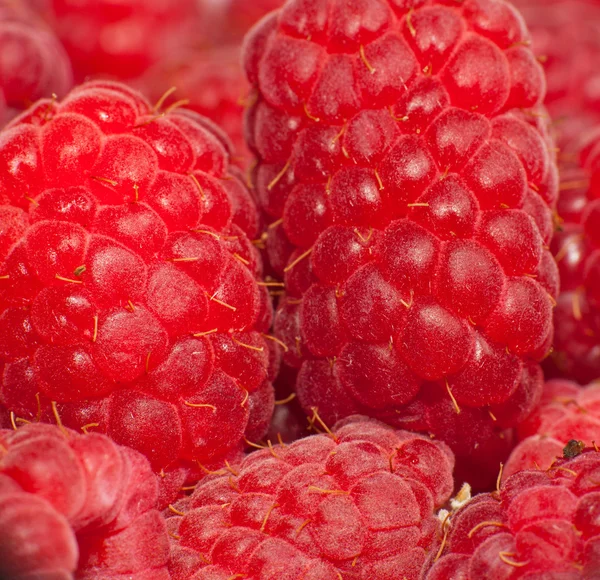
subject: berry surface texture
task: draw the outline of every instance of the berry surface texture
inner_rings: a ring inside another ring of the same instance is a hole
[[[174,538],[170,570],[173,580],[226,580],[236,576],[261,580],[337,580],[341,577],[356,580],[404,578],[416,580],[441,527],[434,510],[445,504],[452,492],[453,454],[446,445],[406,431],[398,431],[365,417],[353,416],[343,420],[326,433],[305,438],[288,445],[270,445],[249,455],[236,470],[225,470],[205,478],[166,522]]]
[[[259,160],[252,175],[257,197],[272,221],[264,240],[271,267],[285,279],[286,295],[279,301],[274,331],[286,346],[284,362],[297,370],[296,392],[307,413],[316,406],[326,423],[357,411],[402,427],[430,433],[449,443],[468,474],[485,479],[485,458],[492,458],[494,477],[510,436],[501,430],[513,427],[529,413],[540,398],[543,381],[539,363],[550,351],[553,333],[552,312],[558,292],[558,272],[548,247],[554,230],[553,217],[558,191],[556,156],[544,102],[545,76],[531,49],[528,31],[516,8],[500,0],[468,0],[459,4],[441,2],[294,0],[261,21],[246,38],[244,58],[247,75],[257,100],[247,113],[247,141]],[[481,464],[473,470],[466,464],[477,455]]]
[[[117,445],[106,436],[97,434],[79,434],[59,426],[37,424],[21,426],[16,430],[0,430],[0,579],[5,580],[146,580],[169,580],[168,563],[170,558],[168,528],[156,507],[158,488],[157,479],[146,458],[131,449]]]
[[[262,263],[251,241],[258,229],[257,208],[234,168],[229,166],[228,140],[207,120],[190,111],[152,108],[140,95],[122,84],[97,81],[77,87],[63,101],[42,100],[0,133],[0,215],[5,226],[0,232],[0,399],[12,419],[53,421],[52,404],[66,426],[79,429],[87,426],[145,454],[158,472],[183,460],[212,461],[242,450],[244,436],[256,441],[266,432],[273,408],[272,378],[277,366],[277,346],[268,334],[272,316],[267,289],[261,283]]]

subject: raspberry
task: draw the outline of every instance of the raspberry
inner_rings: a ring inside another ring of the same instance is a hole
[[[18,110],[26,109],[32,102],[44,97],[49,97],[54,93],[62,97],[69,89],[72,83],[72,75],[70,63],[64,49],[56,38],[35,15],[20,4],[5,0],[0,0],[0,53],[4,56],[0,60],[0,127],[6,118],[2,111],[5,106]]]
[[[251,156],[246,146],[243,133],[243,118],[244,106],[242,100],[249,90],[240,62],[240,49],[232,46],[208,51],[189,51],[161,62],[140,82],[140,89],[152,99],[158,99],[170,85],[177,87],[177,92],[166,101],[167,105],[179,99],[189,100],[186,107],[208,117],[222,128],[232,141],[239,159],[239,164],[243,167],[249,164]]]
[[[76,78],[80,81],[91,75],[106,75],[122,79],[135,77],[143,73],[147,68],[172,51],[192,43],[201,25],[200,3],[193,0],[179,0],[175,2],[160,0],[79,0],[75,2],[68,0],[49,0],[49,18],[66,49],[72,62]]]
[[[460,460],[494,457],[493,470],[473,469],[469,477],[493,478],[508,447],[506,431],[531,412],[541,392],[542,378],[538,362],[548,353],[552,337],[552,307],[559,286],[556,267],[546,247],[553,233],[552,212],[557,196],[557,173],[546,115],[540,107],[545,88],[542,69],[526,44],[530,38],[519,14],[503,0],[468,0],[457,5],[433,1],[410,3],[395,1],[358,2],[293,0],[258,24],[245,45],[245,71],[260,96],[248,114],[248,142],[260,161],[254,172],[255,193],[272,221],[266,243],[272,267],[285,279],[287,296],[280,302],[275,321],[276,334],[286,344],[285,363],[299,369],[296,390],[305,410],[316,407],[327,422],[358,411],[403,427],[431,433],[448,441]]]
[[[549,376],[561,376],[574,379],[583,384],[593,381],[600,376],[600,295],[600,239],[597,234],[600,223],[600,124],[597,136],[589,141],[581,151],[581,163],[577,166],[570,165],[563,173],[563,187],[567,190],[559,205],[559,211],[565,222],[551,247],[558,263],[563,291],[559,298],[555,316],[556,335],[553,353],[547,368]]]
[[[546,383],[540,405],[528,419],[519,425],[519,435],[522,440],[512,452],[504,470],[504,476],[507,477],[518,471],[535,468],[544,469],[548,468],[557,456],[561,455],[563,449],[569,441],[582,441],[585,446],[592,446],[597,438],[600,442],[600,384],[591,384],[584,388],[575,383],[564,380],[551,380]]]
[[[103,435],[95,434],[82,435],[64,428],[41,424],[30,424],[15,430],[0,430],[0,577],[15,580],[38,578],[71,578],[75,572],[78,578],[140,578],[168,579],[169,541],[164,521],[155,507],[158,490],[156,478],[145,458],[133,450],[119,446]]]
[[[561,578],[586,579],[596,578],[600,565],[600,529],[598,519],[600,500],[600,451],[589,449],[569,460],[558,459],[548,471],[534,470],[517,472],[506,480],[499,492],[478,495],[451,516],[444,539],[439,548],[438,558],[431,558],[435,565],[424,576],[426,580],[439,580],[456,579],[473,580],[481,578],[508,579],[524,579]]]
[[[452,479],[453,455],[445,445],[405,431],[397,431],[376,421],[354,415],[339,423],[328,434],[314,435],[287,445],[271,446],[248,455],[238,468],[209,476],[199,483],[191,497],[178,504],[173,511],[184,514],[169,519],[168,527],[177,539],[173,544],[170,571],[173,579],[226,579],[238,575],[264,580],[268,578],[325,580],[369,578],[397,578],[416,579],[440,524],[433,511],[448,500],[453,487]]]
[[[255,237],[258,226],[256,209],[235,168],[229,167],[225,141],[207,120],[190,111],[153,109],[140,95],[122,84],[95,81],[74,89],[63,102],[39,102],[0,134],[0,213],[7,218],[0,245],[0,403],[25,420],[51,419],[50,402],[54,400],[65,425],[78,429],[87,425],[147,455],[156,470],[177,468],[177,459],[213,464],[242,451],[244,436],[258,440],[266,433],[273,407],[272,378],[276,375],[278,345],[267,334],[272,318],[267,289],[261,281],[261,258],[247,236]]]
[[[584,0],[519,0],[514,3],[520,8],[531,32],[534,50],[543,64],[546,73],[548,89],[545,102],[553,118],[560,120],[556,128],[562,153],[576,147],[582,136],[590,127],[600,123],[600,74],[597,64],[600,57],[600,7],[597,2]],[[569,18],[565,19],[565,14],[569,14]]]

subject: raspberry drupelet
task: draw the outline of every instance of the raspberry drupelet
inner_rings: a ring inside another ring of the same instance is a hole
[[[533,50],[543,65],[547,80],[547,92],[545,104],[554,120],[558,144],[561,149],[559,157],[564,160],[576,149],[581,138],[592,126],[600,124],[600,69],[597,64],[600,59],[600,4],[595,0],[516,0],[515,4],[522,12],[531,32]]]
[[[554,349],[547,366],[548,376],[560,376],[573,379],[583,384],[593,381],[600,377],[600,238],[598,234],[600,226],[600,124],[596,128],[596,135],[585,140],[578,157],[578,164],[571,163],[561,173],[563,191],[559,205],[559,211],[563,224],[552,245],[559,268],[562,292],[554,316],[556,331]]]
[[[542,103],[545,90],[544,72],[530,49],[527,28],[515,8],[501,0],[470,0],[460,3],[388,0],[350,2],[343,0],[290,0],[277,12],[263,19],[245,41],[245,68],[258,98],[247,114],[247,139],[259,162],[252,174],[256,195],[272,222],[264,238],[271,265],[284,278],[287,294],[277,307],[275,334],[286,344],[285,363],[299,370],[295,388],[306,411],[315,406],[327,422],[357,412],[444,438],[459,457],[490,461],[489,475],[495,477],[501,456],[509,451],[510,428],[529,413],[539,398],[543,380],[538,362],[549,352],[552,336],[552,309],[558,290],[557,268],[547,247],[552,237],[558,178],[553,145]],[[475,478],[487,470],[482,465],[469,473]]]
[[[179,459],[211,464],[242,451],[244,437],[257,441],[266,432],[273,408],[272,378],[276,375],[279,346],[268,333],[273,317],[266,284],[261,281],[262,261],[251,241],[259,229],[256,207],[236,169],[229,165],[228,139],[205,118],[173,105],[167,109],[150,106],[140,95],[122,84],[96,81],[74,89],[62,102],[40,101],[0,133],[0,218],[5,225],[0,234],[0,403],[15,416],[30,421],[52,419],[52,401],[66,426],[78,429],[88,426],[144,453],[157,471],[176,467]]]
[[[30,424],[14,430],[0,430],[0,577],[7,580],[71,579],[88,580],[168,580],[169,538],[164,519],[155,507],[158,491],[157,477],[144,457],[131,449],[117,445],[107,437],[99,434],[78,434],[63,427],[43,424]]]
[[[569,459],[557,458],[552,467],[546,471],[538,470],[520,471],[508,478],[497,492],[478,495],[447,519],[436,557],[432,558],[432,567],[424,576],[425,580],[478,580],[482,579],[507,580],[525,579],[530,580],[595,580],[600,569],[600,452],[592,447],[571,453],[569,449],[564,450]]]
[[[173,580],[224,580],[240,577],[256,580],[367,580],[399,579],[416,580],[440,529],[435,510],[445,504],[452,492],[453,455],[446,445],[406,431],[399,431],[364,417],[354,416],[341,421],[331,431],[299,440],[289,445],[272,445],[248,455],[239,467],[209,476],[199,483],[191,496],[172,507],[167,525],[173,539],[170,572]],[[315,415],[315,426],[327,429]]]
[[[18,3],[7,0],[0,0],[0,81],[0,128],[8,118],[8,112],[2,110],[7,106],[10,113],[18,112],[28,107],[35,101],[43,97],[49,97],[54,93],[61,97],[70,89],[72,82],[72,74],[70,62],[64,49],[52,31],[31,11],[22,3]]]
[[[190,50],[171,55],[160,62],[135,84],[153,100],[158,99],[169,86],[175,86],[178,90],[166,101],[167,105],[181,99],[186,99],[190,102],[185,106],[212,120],[225,131],[234,144],[236,155],[235,162],[242,167],[247,167],[252,159],[245,142],[243,126],[244,102],[249,90],[240,61],[240,47],[237,45],[208,50]]]
[[[518,471],[529,469],[548,469],[553,462],[556,456],[561,454],[564,447],[571,441],[590,448],[596,442],[600,443],[600,385],[593,383],[585,387],[566,380],[554,379],[546,383],[540,404],[527,420],[520,424],[518,430],[521,441],[511,453],[503,472],[505,478]]]
[[[545,365],[547,376],[560,376],[573,379],[584,384],[600,376],[600,349],[598,315],[594,313],[585,290],[585,264],[587,255],[594,244],[586,235],[584,225],[586,205],[594,199],[593,194],[588,198],[590,168],[585,159],[585,151],[590,140],[600,127],[600,70],[597,63],[600,59],[600,3],[586,0],[519,0],[516,4],[520,8],[531,29],[534,50],[543,64],[547,77],[548,90],[545,103],[555,122],[554,129],[559,149],[558,159],[561,170],[561,194],[557,209],[560,222],[560,230],[551,246],[559,266],[562,291],[555,314],[555,341],[552,355]]]

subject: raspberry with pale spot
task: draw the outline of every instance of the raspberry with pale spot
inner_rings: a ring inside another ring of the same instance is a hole
[[[511,453],[504,470],[504,478],[524,469],[547,469],[552,465],[557,456],[561,456],[565,447],[571,442],[587,447],[592,447],[596,442],[600,443],[600,385],[593,383],[585,387],[566,380],[554,379],[546,383],[540,404],[527,420],[520,424],[518,430],[521,441]]]
[[[445,520],[443,535],[426,568],[431,567],[424,575],[425,580],[478,580],[484,578],[503,580],[529,580],[554,579],[591,580],[598,577],[600,566],[600,452],[593,448],[581,448],[568,453],[567,458],[558,458],[549,470],[520,470],[504,481],[496,492],[478,495]]]

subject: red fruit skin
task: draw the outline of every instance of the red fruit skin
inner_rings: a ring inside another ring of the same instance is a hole
[[[135,77],[143,73],[153,64],[173,50],[192,44],[200,30],[200,40],[206,32],[201,29],[206,24],[203,20],[202,3],[191,0],[181,0],[175,3],[162,0],[122,0],[117,3],[106,0],[85,0],[81,3],[68,0],[48,0],[45,12],[71,59],[77,81],[80,82],[93,74],[123,79]]]
[[[469,0],[458,5],[430,0],[413,5],[385,0],[358,3],[289,1],[277,12],[261,21],[246,38],[244,55],[247,77],[259,96],[247,114],[247,142],[259,160],[253,176],[256,195],[272,224],[265,241],[271,266],[285,281],[287,295],[279,301],[274,330],[287,347],[283,362],[299,370],[295,390],[307,414],[315,406],[327,423],[356,412],[451,440],[460,465],[476,452],[493,459],[493,468],[466,471],[491,483],[510,446],[501,438],[536,406],[543,384],[538,362],[549,353],[552,340],[552,307],[558,293],[558,274],[547,248],[553,233],[552,215],[558,194],[555,154],[546,114],[541,107],[545,91],[544,73],[530,50],[527,28],[516,10],[501,0]]]
[[[287,445],[276,445],[251,453],[234,469],[206,477],[196,488],[191,497],[178,503],[167,523],[176,538],[172,543],[170,571],[175,580],[186,578],[227,578],[242,573],[258,580],[270,578],[335,580],[340,575],[355,580],[363,578],[416,578],[441,524],[433,511],[448,500],[452,490],[453,455],[446,445],[406,431],[397,431],[377,421],[354,415],[335,425],[330,434],[313,435]]]
[[[543,470],[549,468],[557,456],[561,456],[563,448],[571,440],[581,441],[588,447],[592,447],[600,432],[600,385],[593,383],[585,387],[566,380],[555,379],[547,382],[539,405],[527,419],[519,425],[518,432],[521,441],[512,452],[504,468],[503,475],[505,479],[515,472],[538,467]]]
[[[561,199],[558,210],[565,222],[551,247],[558,264],[563,292],[559,297],[554,317],[556,330],[554,350],[546,365],[547,376],[570,378],[584,385],[600,377],[600,296],[598,290],[600,282],[599,271],[600,240],[597,233],[600,222],[600,124],[594,136],[584,141],[585,145],[578,150],[578,163],[570,162],[563,174],[563,187],[567,190]]]
[[[272,383],[278,367],[279,347],[267,334],[273,317],[266,286],[261,286],[262,262],[251,241],[258,233],[257,208],[234,168],[230,167],[226,138],[207,120],[190,111],[155,112],[140,94],[119,83],[97,81],[75,88],[64,101],[38,105],[12,122],[0,135],[0,215],[7,226],[0,233],[0,404],[25,420],[52,421],[51,400],[66,426],[79,429],[87,426],[147,455],[156,471],[173,470],[193,462],[212,465],[243,451],[245,436],[257,441],[266,433],[274,402]]]
[[[5,56],[0,64],[0,127],[13,115],[28,107],[35,101],[44,97],[50,98],[53,93],[61,97],[71,88],[72,82],[71,65],[63,47],[55,36],[34,12],[30,11],[24,3],[14,3],[7,0],[0,0],[0,52]]]
[[[478,495],[450,516],[443,546],[438,546],[441,556],[436,557],[435,546],[423,576],[424,580],[495,578],[509,579],[558,578],[591,579],[597,577],[598,567],[597,551],[599,538],[600,487],[597,476],[600,471],[600,453],[591,447],[571,460],[558,459],[549,470],[521,470],[505,480],[498,492]]]
[[[561,120],[556,129],[559,146],[563,152],[579,147],[583,136],[594,126],[600,123],[600,75],[597,65],[600,54],[600,37],[599,33],[600,5],[594,0],[518,0],[514,3],[522,12],[531,32],[534,52],[538,55],[546,73],[548,88],[545,103],[553,117]],[[570,17],[565,20],[566,12]]]
[[[250,88],[243,73],[239,46],[226,46],[228,47],[183,52],[175,56],[170,55],[151,69],[147,74],[136,82],[136,86],[155,103],[172,86],[177,87],[177,91],[166,101],[166,107],[182,99],[188,100],[186,107],[210,119],[220,126],[232,141],[235,151],[234,161],[244,169],[250,165],[252,158],[244,140],[243,119],[246,102],[250,102],[252,97],[248,95]]]
[[[560,229],[551,246],[559,267],[562,291],[555,313],[555,338],[552,356],[545,365],[546,376],[570,378],[584,385],[600,377],[600,344],[598,340],[600,329],[597,309],[591,305],[585,287],[586,260],[598,244],[586,236],[583,224],[585,207],[598,195],[587,191],[591,177],[590,168],[584,160],[600,124],[600,76],[597,65],[600,55],[600,6],[597,2],[584,0],[518,0],[515,4],[521,9],[531,31],[534,51],[544,66],[548,88],[545,103],[552,117],[560,120],[555,125],[561,171],[561,196],[558,207]]]
[[[82,435],[64,428],[43,424],[30,424],[15,430],[0,430],[0,498],[2,529],[0,533],[0,577],[18,580],[37,578],[119,578],[121,573],[158,578],[168,578],[169,542],[165,523],[157,510],[158,482],[147,460],[137,452],[117,445],[105,436],[97,434]]]
[[[227,19],[224,32],[226,36],[233,36],[233,38],[242,38],[253,25],[269,13],[281,7],[284,1],[280,0],[259,0],[251,3],[240,0],[229,0],[226,4]]]

